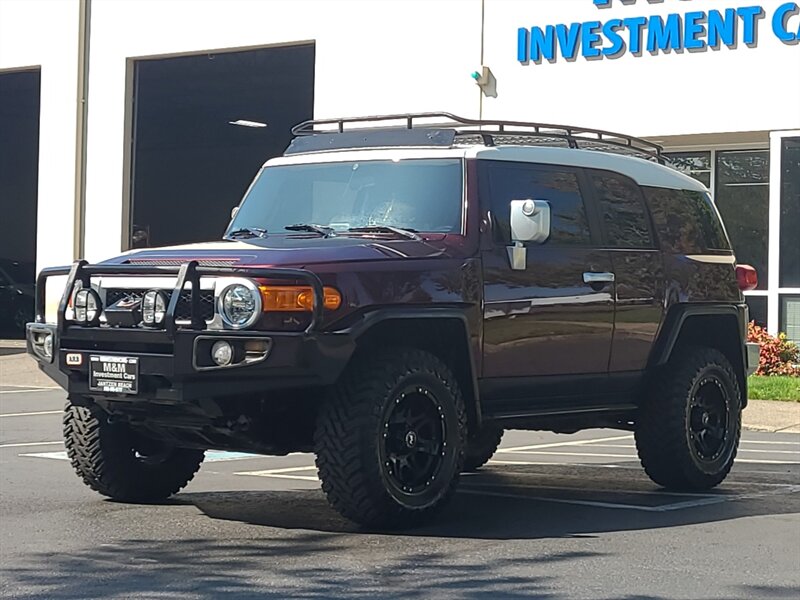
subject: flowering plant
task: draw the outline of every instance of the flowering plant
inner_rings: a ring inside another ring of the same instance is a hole
[[[759,365],[756,375],[784,375],[800,377],[800,348],[786,337],[786,333],[780,333],[776,336],[771,335],[763,328],[752,322],[748,326],[748,342],[755,342],[761,345]]]

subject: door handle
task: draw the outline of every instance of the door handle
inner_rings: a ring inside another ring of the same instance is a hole
[[[610,272],[583,272],[583,279],[584,283],[588,284],[613,283],[615,280],[615,274]]]

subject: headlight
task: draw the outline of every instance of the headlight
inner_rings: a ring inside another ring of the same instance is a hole
[[[254,324],[260,315],[262,310],[261,294],[255,284],[242,282],[243,283],[234,283],[223,289],[218,298],[218,312],[224,324],[233,329],[244,329]]]
[[[145,325],[153,327],[159,326],[163,324],[166,313],[168,301],[165,292],[158,290],[150,290],[143,295],[142,304],[142,320]]]
[[[99,318],[102,311],[102,304],[97,292],[89,288],[84,289],[82,288],[75,293],[74,298],[74,321],[79,324],[84,325],[95,325],[99,322]]]

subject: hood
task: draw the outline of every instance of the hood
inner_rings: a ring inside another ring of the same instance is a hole
[[[454,255],[453,248],[444,235],[437,235],[435,239],[417,240],[389,238],[384,236],[323,238],[304,236],[278,236],[239,241],[221,241],[128,251],[124,255],[104,262],[108,264],[177,265],[192,260],[208,266],[283,266],[302,267],[308,265],[359,261],[420,259]]]

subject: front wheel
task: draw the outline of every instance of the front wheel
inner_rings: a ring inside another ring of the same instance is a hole
[[[75,471],[90,488],[114,500],[130,502],[154,502],[164,500],[184,487],[194,476],[204,459],[204,451],[198,450],[175,448],[158,441],[138,435],[125,424],[110,424],[103,416],[95,415],[86,408],[68,405],[63,418],[63,424],[66,450]]]
[[[316,461],[323,489],[331,505],[344,516],[361,524],[374,527],[407,527],[417,524],[437,511],[453,493],[463,464],[466,429],[464,406],[457,382],[450,369],[435,356],[422,350],[405,349],[363,357],[350,366],[321,408],[315,432]]]
[[[636,445],[641,462],[648,475],[655,483],[668,488],[691,490],[703,490],[716,486],[724,480],[732,467],[735,458],[741,431],[741,390],[732,366],[723,354],[713,349],[696,347],[687,349],[671,360],[651,387],[651,393],[642,403],[635,433]]]

